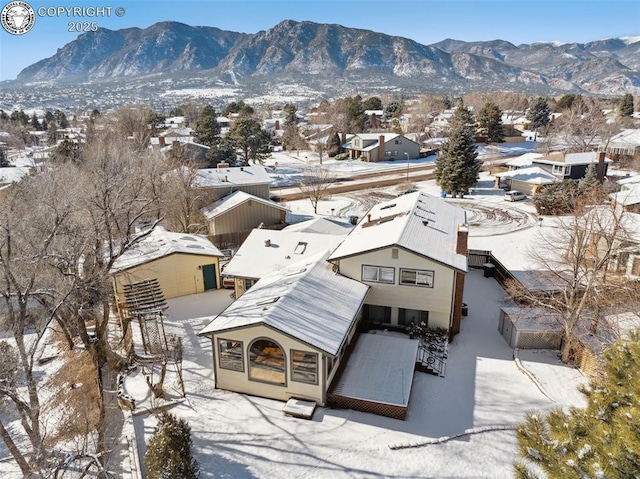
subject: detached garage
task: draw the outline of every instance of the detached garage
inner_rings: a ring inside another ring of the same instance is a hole
[[[563,335],[563,329],[556,319],[542,308],[530,308],[506,307],[501,308],[498,329],[500,333],[512,348],[529,349],[559,349]]]
[[[116,260],[111,270],[115,293],[119,304],[124,301],[124,285],[152,278],[157,279],[166,299],[203,292],[221,287],[219,261],[223,254],[206,237],[199,235],[170,232],[161,227],[156,227],[153,231],[129,249]]]

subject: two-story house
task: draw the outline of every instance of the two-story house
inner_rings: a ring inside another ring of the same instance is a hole
[[[412,159],[420,157],[420,145],[416,142],[402,135],[393,133],[364,133],[357,134],[347,143],[343,145],[349,153],[350,157],[356,159],[361,158],[365,161],[370,162],[404,159]]]
[[[453,336],[460,331],[464,278],[468,268],[467,257],[468,228],[465,211],[442,200],[418,192],[401,196],[395,199],[375,205],[329,257],[341,274],[369,285],[370,290],[363,308],[363,320],[374,324],[396,326],[425,323],[431,328],[444,328]]]

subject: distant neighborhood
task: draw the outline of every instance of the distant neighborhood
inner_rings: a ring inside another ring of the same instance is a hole
[[[118,449],[131,469],[142,469],[147,429],[155,428],[154,414],[216,391],[203,415],[216,415],[216,402],[228,397],[271,400],[282,417],[323,422],[324,411],[354,411],[410,423],[412,408],[429,408],[429,398],[418,397],[425,375],[463,381],[456,353],[475,338],[464,335],[483,305],[468,300],[482,282],[495,288],[503,303],[487,313],[493,322],[486,332],[508,347],[517,365],[520,351],[556,350],[561,363],[579,369],[588,379],[601,377],[607,347],[640,327],[640,113],[632,95],[601,100],[570,94],[550,98],[517,94],[403,97],[390,94],[383,97],[354,95],[299,108],[293,103],[262,105],[237,100],[223,106],[189,101],[161,112],[141,103],[107,111],[18,110],[0,113],[0,254],[3,354],[16,360],[0,392],[9,412],[0,411],[0,432],[12,461],[24,475],[48,467],[60,447],[84,437],[94,446],[79,447],[70,460],[99,474],[103,465],[96,454]],[[52,394],[61,394],[70,419],[57,431],[39,430]],[[508,246],[486,225],[515,213],[525,219]],[[70,420],[84,411],[89,418],[82,427]],[[43,376],[68,390],[44,385]]]

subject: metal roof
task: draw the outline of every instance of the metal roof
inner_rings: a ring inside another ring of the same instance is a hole
[[[332,265],[326,261],[328,250],[312,257],[305,261],[300,261],[269,276],[263,278],[200,331],[199,335],[204,335],[262,324],[270,327],[326,353],[334,356],[338,354],[354,322],[366,297],[369,286],[332,272]]]
[[[333,260],[348,257],[391,246],[397,246],[461,271],[467,271],[467,256],[456,253],[459,226],[467,224],[465,211],[440,199],[417,192],[404,195],[392,200],[374,206],[340,245],[328,259]]]
[[[206,187],[245,185],[269,184],[272,180],[264,167],[260,165],[252,165],[252,166],[221,168],[198,169],[196,174],[195,181],[196,186]]]
[[[211,219],[221,215],[238,206],[248,201],[253,201],[278,209],[285,211],[290,211],[289,209],[273,201],[261,198],[242,191],[237,191],[224,197],[210,205],[200,210],[206,218]]]

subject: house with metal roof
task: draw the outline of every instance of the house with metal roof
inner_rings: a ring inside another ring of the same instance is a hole
[[[402,160],[420,158],[420,144],[400,134],[390,133],[362,133],[356,135],[347,143],[343,145],[350,155],[350,158],[361,159],[368,162],[374,162],[392,160]]]
[[[208,221],[208,235],[218,237],[236,233],[247,232],[261,225],[267,227],[286,224],[286,213],[290,210],[282,205],[271,200],[263,198],[241,191],[235,191],[200,210]]]
[[[217,388],[285,401],[294,398],[309,400],[321,405],[326,405],[328,388],[339,369],[348,347],[355,335],[362,308],[369,286],[336,273],[326,259],[330,251],[326,250],[295,262],[264,277],[199,332],[200,336],[210,337],[212,342],[214,375]]]
[[[417,324],[425,323],[429,328],[445,328],[453,337],[460,329],[464,278],[468,268],[467,253],[468,228],[465,211],[438,198],[415,192],[374,206],[329,257],[341,274],[369,285],[371,289],[363,308],[363,320],[372,324],[406,327],[412,323]]]
[[[219,260],[224,254],[205,237],[200,235],[170,232],[157,225],[150,233],[144,233],[143,237],[116,259],[110,272],[112,277],[115,293],[119,303],[124,302],[124,289],[126,285],[153,278],[158,280],[165,298],[171,298],[203,292],[212,289],[221,288]]]
[[[203,188],[213,192],[216,200],[237,191],[242,191],[264,199],[270,199],[269,186],[272,181],[264,166],[260,165],[253,165],[249,166],[208,168],[206,169],[198,169],[194,182],[196,187]]]

